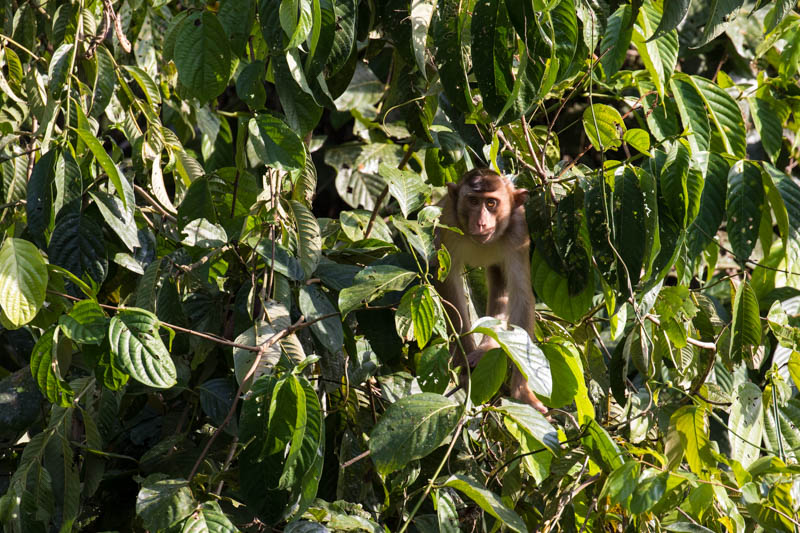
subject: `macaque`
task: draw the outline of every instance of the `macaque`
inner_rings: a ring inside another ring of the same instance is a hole
[[[515,188],[509,180],[488,169],[475,169],[466,173],[459,183],[448,183],[448,192],[439,204],[443,209],[440,220],[443,224],[459,228],[464,235],[443,228],[437,235],[437,243],[445,245],[451,256],[451,268],[445,281],[437,284],[437,289],[446,302],[445,307],[453,325],[461,336],[461,341],[469,366],[474,367],[487,351],[498,346],[488,335],[477,347],[472,335],[462,335],[471,329],[467,300],[462,277],[465,265],[486,268],[488,287],[487,314],[523,328],[534,338],[535,302],[530,280],[530,243],[524,209],[529,191]],[[526,379],[513,364],[513,370],[510,385],[511,396],[546,414],[547,409],[530,389]]]

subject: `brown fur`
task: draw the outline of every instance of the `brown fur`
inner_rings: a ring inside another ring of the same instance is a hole
[[[475,169],[465,174],[458,184],[448,183],[448,193],[439,204],[443,209],[441,220],[443,224],[460,228],[465,235],[460,235],[452,231],[442,230],[437,234],[437,242],[445,245],[451,256],[451,267],[448,279],[436,285],[439,292],[451,305],[445,306],[452,322],[462,336],[461,341],[469,364],[473,367],[488,350],[497,346],[491,338],[485,337],[477,348],[471,335],[462,335],[471,329],[467,303],[462,277],[465,266],[486,267],[489,293],[486,313],[524,328],[534,338],[535,304],[530,277],[530,244],[524,209],[527,191],[515,188],[508,180],[488,169]],[[514,366],[511,382],[511,395],[543,412],[548,411],[533,393],[519,370]]]

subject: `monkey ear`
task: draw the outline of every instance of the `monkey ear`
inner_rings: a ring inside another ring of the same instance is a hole
[[[458,193],[459,185],[454,182],[447,183],[448,194],[450,195],[454,205],[457,203],[458,197]]]
[[[528,198],[528,191],[525,189],[518,189],[514,191],[514,203],[515,207],[518,207],[524,205]]]

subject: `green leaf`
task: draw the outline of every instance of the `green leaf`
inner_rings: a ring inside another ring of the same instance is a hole
[[[206,249],[219,248],[228,242],[228,237],[223,227],[213,223],[204,218],[197,218],[185,225],[181,232],[182,238],[182,244],[192,247],[197,247]]]
[[[690,257],[698,257],[702,252],[709,245],[719,229],[725,215],[729,167],[728,163],[718,154],[713,152],[708,154],[705,159],[706,175],[698,212],[698,215],[692,223],[689,229],[689,251]]]
[[[180,27],[177,31],[174,49],[174,60],[180,82],[185,86],[202,102],[206,102],[220,95],[226,87],[231,73],[231,52],[228,38],[222,26],[215,15],[208,11],[199,11],[188,16],[180,22]]]
[[[297,227],[298,236],[297,240],[298,246],[298,253],[306,278],[310,278],[317,266],[322,256],[322,243],[319,226],[316,219],[309,209],[299,201],[291,200],[290,203]]]
[[[612,472],[607,478],[601,493],[601,497],[609,496],[611,505],[619,504],[626,505],[627,501],[638,485],[639,463],[636,461],[627,461]]]
[[[47,269],[44,261],[38,249],[31,243],[22,239],[14,238],[7,238],[0,249],[0,307],[3,313],[13,326],[18,327],[28,323],[34,318],[44,303],[48,281]]]
[[[216,501],[210,500],[201,504],[200,509],[187,517],[181,526],[181,533],[239,533],[239,529],[233,524],[222,510]]]
[[[419,174],[413,172],[398,170],[382,163],[379,168],[379,174],[386,179],[389,187],[389,192],[399,203],[404,216],[408,217],[410,213],[420,208],[425,203],[428,193],[428,187]]]
[[[385,476],[406,466],[411,461],[425,457],[441,445],[455,428],[464,409],[452,399],[434,393],[420,393],[403,398],[389,406],[370,434],[369,447],[372,459],[380,475]]]
[[[276,116],[269,113],[262,113],[249,122],[250,141],[262,163],[270,167],[275,167],[284,171],[305,169],[306,153],[301,139],[285,122]]]
[[[443,90],[451,104],[459,111],[463,113],[469,113],[473,108],[472,96],[470,90],[467,70],[466,47],[461,44],[464,37],[464,20],[468,15],[460,8],[461,2],[457,0],[440,0],[436,12],[434,22],[433,40],[435,48],[434,55]]]
[[[615,179],[613,204],[614,208],[614,243],[624,266],[617,269],[620,289],[626,292],[630,292],[628,284],[634,288],[639,281],[644,261],[645,245],[647,238],[645,222],[646,213],[643,194],[638,176],[630,167],[626,167],[621,173],[617,173]]]
[[[650,137],[647,131],[638,128],[634,128],[626,131],[623,136],[623,140],[638,151],[647,155],[650,147]]]
[[[511,98],[514,81],[511,70],[513,57],[511,44],[515,38],[515,33],[510,23],[503,0],[476,2],[471,25],[473,71],[482,97],[484,107],[491,117],[498,120],[505,109],[507,101]]]
[[[741,463],[742,467],[747,468],[759,457],[764,425],[764,419],[762,415],[762,393],[758,386],[750,382],[740,384],[731,409],[728,424],[728,435],[731,451],[731,458]]]
[[[670,432],[674,432],[679,441],[679,445],[673,449],[678,453],[671,453],[668,446],[666,452],[670,460],[670,467],[679,462],[681,457],[685,454],[689,467],[694,473],[698,474],[716,465],[711,453],[704,408],[693,405],[688,405],[680,408],[673,413],[670,419]]]
[[[428,286],[418,285],[405,293],[401,300],[395,316],[396,327],[399,335],[408,341],[412,338],[408,333],[413,333],[413,337],[417,342],[418,347],[422,350],[429,341],[433,331],[437,315],[435,302]],[[412,328],[407,328],[408,324]]]
[[[620,68],[625,60],[627,51],[629,47],[632,33],[632,11],[630,5],[624,4],[618,8],[607,20],[606,27],[600,46],[601,62],[606,79],[611,78]]]
[[[683,227],[686,226],[688,210],[688,194],[687,185],[690,157],[689,152],[682,143],[676,142],[673,146],[662,169],[660,178],[661,191],[671,217]]]
[[[639,515],[648,511],[661,499],[666,490],[667,480],[669,476],[669,472],[662,472],[654,468],[650,468],[643,471],[640,476],[636,488],[631,497],[630,506],[631,513]]]
[[[170,388],[177,383],[175,366],[169,353],[158,333],[159,322],[155,315],[142,309],[129,308],[119,311],[110,321],[108,334],[111,350],[117,359],[121,369],[143,384],[156,388]]]
[[[27,187],[27,195],[25,207],[28,230],[36,242],[42,246],[46,244],[45,233],[51,226],[53,219],[53,194],[52,187],[55,176],[55,167],[57,151],[51,150],[41,156],[34,166]]]
[[[336,309],[322,289],[316,284],[301,286],[298,296],[300,310],[307,321],[316,319],[317,317],[336,313]],[[332,354],[343,348],[344,336],[341,319],[337,316],[333,316],[314,323],[309,327],[317,340]]]
[[[552,379],[548,360],[539,347],[534,344],[526,331],[521,327],[490,317],[483,317],[476,322],[473,327],[473,332],[482,333],[494,339],[511,359],[526,379],[532,391],[547,397],[552,394]]]
[[[246,103],[252,110],[259,110],[263,108],[266,102],[266,92],[263,81],[266,70],[265,64],[261,61],[254,61],[243,68],[236,79],[236,92],[240,99]]]
[[[618,127],[624,133],[626,128],[619,112],[613,107],[603,104],[595,104],[586,108],[583,113],[583,123],[584,129],[589,139],[596,150],[601,151],[619,148],[621,145],[620,133]]]
[[[255,249],[257,253],[264,259],[269,267],[274,266],[275,271],[293,280],[297,281],[305,279],[305,274],[301,264],[289,251],[278,243],[274,243],[268,239],[261,239]]]
[[[776,164],[781,151],[783,135],[782,124],[780,119],[769,101],[758,98],[749,98],[748,100],[754,125],[761,138],[762,144],[772,163]]]
[[[125,189],[122,182],[125,178],[122,175],[114,162],[106,152],[99,140],[89,131],[83,128],[79,128],[75,130],[81,139],[89,148],[94,155],[101,167],[106,173],[108,177],[115,189],[126,210],[130,210],[134,207],[128,204],[129,200],[125,193]]]
[[[752,161],[739,161],[731,169],[728,176],[728,187],[726,203],[728,236],[734,253],[741,264],[748,260],[756,244],[761,213],[764,208],[764,193],[760,169]]]
[[[743,0],[712,0],[707,22],[704,29],[700,42],[693,47],[698,48],[703,46],[708,43],[723,32],[728,25],[736,18],[736,13],[742,6]]]
[[[275,329],[268,323],[264,321],[257,321],[254,325],[237,336],[235,340],[236,344],[255,347],[262,347],[270,337],[276,334]],[[273,367],[277,364],[281,356],[280,346],[276,343],[263,351],[258,365],[249,379],[251,384],[263,375],[271,375]],[[257,356],[257,352],[238,347],[233,350],[234,371],[238,385],[244,381]],[[248,384],[244,390],[250,389]]]
[[[101,214],[108,225],[116,234],[127,248],[132,252],[141,246],[138,235],[138,231],[133,214],[133,210],[126,210],[122,201],[117,197],[101,191],[94,192],[90,191],[89,193],[94,200]],[[128,205],[133,206],[135,200],[131,196],[128,200]]]
[[[147,101],[150,106],[156,106],[161,105],[161,95],[158,86],[148,73],[144,70],[136,66],[128,65],[122,65],[121,68],[127,72],[139,85],[146,97]]]
[[[237,389],[234,381],[228,377],[219,377],[210,379],[197,386],[196,391],[199,397],[200,405],[203,411],[211,420],[216,426],[220,426],[224,420],[233,404]],[[233,435],[238,435],[238,425],[237,420],[234,416],[224,430]]]
[[[738,360],[744,355],[751,352],[761,344],[762,332],[758,301],[754,291],[747,281],[742,281],[738,288],[734,299],[732,313],[733,313],[731,355]]]
[[[75,394],[68,383],[63,379],[58,358],[58,333],[59,327],[54,325],[45,331],[34,346],[30,357],[30,370],[44,396],[52,403],[64,407],[69,407],[72,403]]]
[[[691,76],[691,81],[701,96],[707,107],[709,117],[721,139],[726,152],[735,157],[744,158],[746,154],[746,134],[744,122],[739,108],[735,100],[723,89],[708,79],[698,76]]]
[[[144,528],[151,530],[165,530],[187,517],[195,510],[196,502],[193,497],[187,481],[183,479],[171,479],[164,473],[155,473],[144,479],[136,499],[136,514],[142,521]]]
[[[505,379],[507,372],[507,357],[502,349],[491,349],[480,360],[475,368],[470,375],[471,386],[470,391],[470,397],[474,405],[481,405],[490,400],[499,389]]]
[[[558,408],[572,404],[580,390],[584,379],[579,353],[574,345],[565,338],[553,337],[541,344],[541,348],[548,359],[554,383],[558,384],[547,402],[548,406]]]
[[[582,441],[587,448],[593,458],[608,472],[610,472],[621,467],[623,463],[622,451],[620,449],[604,428],[599,425],[596,420],[590,420],[586,426],[585,432]]]
[[[411,4],[410,16],[411,20],[412,34],[411,38],[415,61],[422,76],[425,76],[426,68],[427,38],[432,16],[435,9],[434,4],[434,0],[414,0]]]
[[[109,320],[99,305],[94,300],[83,300],[76,303],[68,314],[59,317],[58,323],[67,336],[74,341],[83,344],[101,344],[105,338]]]
[[[356,274],[353,285],[340,291],[338,305],[343,317],[351,311],[381,296],[387,292],[403,290],[417,276],[414,272],[392,265],[377,265],[367,267]]]
[[[450,476],[444,483],[444,486],[451,487],[461,492],[480,506],[485,511],[496,518],[511,530],[521,533],[525,533],[529,530],[517,513],[505,506],[501,498],[491,492],[477,481],[470,477],[458,474]]]
[[[503,399],[500,407],[494,409],[502,413],[516,423],[531,437],[544,446],[552,453],[557,456],[560,452],[560,445],[557,431],[547,420],[544,416],[535,409],[529,405],[515,402]]]
[[[697,88],[692,82],[690,77],[685,74],[676,72],[670,82],[673,94],[684,126],[689,133],[688,138],[693,156],[697,156],[700,152],[709,150],[711,134],[710,125],[704,102]]]
[[[691,0],[668,0],[663,3],[663,13],[659,24],[654,33],[647,41],[653,41],[677,28],[686,16],[690,8]]]
[[[449,375],[449,370],[450,354],[446,344],[430,345],[423,350],[417,363],[417,377],[420,387],[423,392],[429,392],[437,394],[443,394],[447,388],[450,382]],[[503,376],[505,371],[505,367],[503,367]],[[505,363],[505,357],[503,359]]]

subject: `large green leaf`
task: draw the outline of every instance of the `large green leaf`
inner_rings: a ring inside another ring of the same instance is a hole
[[[136,499],[136,514],[142,521],[144,527],[150,530],[165,530],[190,515],[195,509],[196,503],[186,480],[182,479],[172,479],[162,473],[155,473],[144,479]]]
[[[379,168],[380,175],[386,179],[389,187],[389,191],[399,204],[404,216],[408,217],[410,213],[420,208],[424,203],[428,194],[428,187],[419,174],[408,171],[398,170],[382,163]]]
[[[36,315],[44,302],[48,280],[47,268],[39,250],[31,243],[22,239],[14,238],[7,238],[0,249],[0,307],[5,317],[15,326],[21,326],[31,321]]]
[[[443,90],[449,101],[460,112],[467,113],[472,110],[473,104],[469,86],[465,54],[466,48],[462,43],[464,33],[463,29],[466,15],[460,8],[461,0],[439,0],[434,20],[433,40],[435,47],[434,55]]]
[[[437,316],[442,314],[437,312],[437,306],[428,286],[419,285],[406,292],[401,300],[395,315],[395,322],[398,333],[401,337],[407,340],[415,339],[419,348],[423,349],[430,339],[434,329]]]
[[[709,121],[704,102],[697,89],[688,76],[682,73],[675,73],[670,82],[673,94],[684,126],[689,132],[688,139],[692,152],[696,157],[700,152],[709,150],[711,134]]]
[[[530,405],[513,402],[503,399],[500,407],[495,409],[512,420],[517,424],[531,437],[544,446],[551,452],[556,455],[560,452],[560,445],[557,431],[545,417]]]
[[[76,303],[68,314],[63,315],[59,318],[58,322],[62,329],[69,338],[76,342],[83,344],[100,344],[105,338],[109,320],[99,305],[94,300],[83,300]]]
[[[655,40],[667,33],[677,28],[680,23],[686,16],[689,11],[691,0],[667,0],[663,2],[663,12],[659,23],[654,33],[648,40]]]
[[[158,333],[159,322],[155,315],[142,309],[129,308],[119,311],[111,320],[108,333],[111,349],[121,369],[143,384],[157,388],[169,388],[177,384],[177,375],[174,363]]]
[[[231,51],[227,36],[217,17],[212,12],[204,10],[191,14],[181,21],[176,37],[174,48],[174,59],[180,81],[199,99],[204,102],[219,96],[227,85],[231,72]]]
[[[671,467],[680,462],[681,458],[685,455],[691,470],[698,474],[716,464],[711,455],[705,412],[702,407],[688,405],[680,408],[671,415],[669,431],[673,436],[675,445],[669,446],[670,436],[667,437],[668,444],[665,451],[669,459]]]
[[[583,113],[583,124],[585,132],[596,150],[603,151],[619,148],[622,145],[620,129],[624,134],[626,128],[619,112],[613,107],[603,104],[595,104],[586,108]]]
[[[471,387],[470,392],[470,398],[475,405],[480,405],[485,403],[490,400],[499,389],[505,379],[507,373],[508,361],[507,357],[502,349],[491,349],[480,360],[475,368],[470,374]],[[444,349],[449,360],[449,352]]]
[[[297,232],[298,254],[306,278],[309,278],[315,270],[322,256],[322,242],[318,222],[309,209],[302,203],[293,199],[290,203],[297,227]]]
[[[622,263],[617,270],[618,277],[621,291],[629,292],[628,284],[634,288],[639,281],[644,261],[645,245],[647,238],[646,232],[644,195],[637,175],[629,166],[615,176],[614,201],[614,243]]]
[[[298,170],[305,168],[306,153],[301,139],[283,120],[270,113],[261,113],[249,122],[250,141],[262,164],[284,170]]]
[[[517,513],[507,507],[500,498],[474,479],[464,475],[456,474],[451,476],[444,482],[444,486],[455,488],[476,503],[484,510],[496,518],[503,524],[511,530],[520,533],[524,533],[529,530]]]
[[[531,266],[531,275],[536,293],[548,306],[555,313],[560,317],[574,323],[578,322],[585,313],[590,309],[595,290],[594,278],[591,274],[586,276],[587,283],[578,294],[571,294],[569,279],[551,267],[543,257],[538,246],[534,250]],[[585,261],[586,268],[589,274],[589,261]]]
[[[26,203],[25,205],[28,230],[35,241],[43,247],[46,243],[44,234],[49,228],[53,220],[53,194],[52,187],[55,176],[55,167],[57,151],[51,150],[41,156],[34,166],[28,183]]]
[[[270,375],[274,366],[279,362],[281,355],[279,344],[274,344],[268,348],[263,347],[267,340],[278,332],[266,321],[257,321],[254,325],[237,336],[235,340],[236,344],[254,347],[260,347],[262,351],[259,363],[248,380],[251,384],[263,375]],[[237,382],[241,385],[256,359],[258,352],[239,347],[235,347],[233,353],[234,372]]]
[[[764,193],[760,168],[750,161],[738,161],[731,169],[728,176],[728,186],[726,204],[728,236],[734,253],[738,261],[742,263],[748,260],[756,244],[758,237],[759,223],[764,205]]]
[[[732,315],[733,313],[732,334],[731,355],[739,360],[747,353],[750,353],[761,344],[762,330],[757,297],[748,281],[742,281],[737,289],[733,304]]]
[[[708,79],[698,76],[691,76],[691,80],[701,96],[706,105],[712,122],[722,141],[725,151],[732,156],[742,158],[746,156],[746,134],[745,127],[741,112],[735,100],[723,89]]]
[[[619,70],[625,59],[630,43],[632,32],[632,10],[630,5],[624,4],[618,8],[608,19],[603,37],[600,46],[601,62],[606,78],[610,78]]]
[[[728,424],[728,435],[731,451],[731,458],[739,461],[744,468],[748,468],[760,455],[760,447],[762,440],[762,432],[764,428],[764,420],[762,414],[762,392],[756,385],[750,382],[746,382],[739,387],[730,414]]]
[[[474,332],[481,333],[494,339],[512,360],[525,378],[532,391],[548,397],[552,394],[552,378],[549,363],[546,357],[539,347],[534,344],[526,331],[521,327],[490,317],[485,317],[478,320],[473,327]]]
[[[44,396],[52,403],[65,407],[71,406],[74,396],[74,392],[63,377],[67,369],[63,373],[59,365],[58,350],[58,326],[51,326],[41,336],[33,348],[30,360],[30,370]]]
[[[415,273],[394,265],[379,265],[368,267],[356,274],[353,285],[342,290],[339,295],[338,305],[343,316],[355,309],[381,296],[387,292],[403,290],[416,277]]]
[[[125,188],[122,182],[126,179],[121,173],[112,159],[106,152],[105,149],[98,139],[89,131],[79,127],[76,131],[80,138],[89,148],[94,155],[101,167],[106,173],[108,177],[115,189],[125,209],[132,210],[133,206],[128,204],[130,204],[128,195],[125,194]]]
[[[313,320],[317,317],[337,313],[336,309],[324,292],[317,284],[302,286],[298,296],[300,309],[306,320]],[[334,353],[342,348],[344,336],[341,319],[336,315],[314,323],[310,327],[318,341],[329,351]]]
[[[701,253],[711,242],[722,222],[725,215],[729,167],[727,161],[715,152],[709,152],[705,158],[706,174],[698,214],[689,229],[689,236],[688,240],[690,257],[698,257]]]
[[[754,125],[760,136],[763,147],[773,164],[776,164],[781,150],[783,135],[781,120],[775,111],[772,105],[769,101],[758,98],[750,98],[748,100]]]
[[[117,197],[101,191],[91,192],[90,193],[100,211],[101,214],[108,225],[116,234],[127,248],[132,252],[141,246],[138,235],[138,231],[133,214],[133,210],[126,210],[122,201]],[[132,194],[128,199],[128,206],[133,206],[134,201]]]
[[[477,2],[473,16],[471,29],[472,43],[472,59],[473,69],[486,111],[495,119],[499,119],[505,109],[507,101],[511,98],[514,81],[511,70],[513,59],[512,55],[515,33],[509,21],[505,5],[503,0],[490,0]]]
[[[695,47],[700,47],[706,44],[722,33],[725,29],[736,17],[736,12],[744,5],[744,0],[713,0],[711,4],[709,17],[704,29],[702,37]]]
[[[412,461],[426,456],[441,445],[456,427],[463,409],[457,402],[441,395],[430,393],[422,393],[403,398],[389,406],[370,434],[369,447],[372,459],[379,473],[385,476],[404,467]]]

